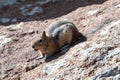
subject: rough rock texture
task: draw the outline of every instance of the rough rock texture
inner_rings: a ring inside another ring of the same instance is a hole
[[[0,0],[0,8],[6,6],[16,4],[21,4],[21,2],[24,2],[28,0]],[[38,3],[42,5],[47,4],[45,3],[60,1],[58,0],[37,0],[37,4]],[[66,0],[64,0],[64,1],[65,1]]]
[[[52,6],[50,8],[49,5],[54,5],[53,4],[53,3],[57,3],[57,2],[61,4],[62,1],[62,4],[69,1],[70,0],[34,0],[36,1],[30,0],[0,0],[0,15],[1,13],[0,18],[0,24],[7,24],[5,25],[9,24],[23,21],[30,21],[42,19],[46,19],[45,18],[43,18],[47,16],[42,16],[44,14],[46,13],[46,15],[49,13],[48,11],[51,9]],[[49,16],[46,18],[50,18],[50,16]],[[39,16],[39,15],[42,17],[36,17]],[[45,9],[50,9],[48,10]],[[46,11],[48,12],[47,14]],[[55,10],[54,8],[53,10]],[[40,14],[41,14],[42,14],[41,16]],[[27,18],[28,17],[30,18]]]
[[[120,15],[120,1],[118,0],[82,0],[75,0],[65,1],[65,2],[62,0],[55,3],[48,3],[44,5],[40,6],[42,5],[36,4],[38,0],[34,1],[30,0],[31,1],[25,1],[24,4],[15,4],[13,5],[0,8],[0,64],[0,80],[120,80]],[[40,38],[39,37],[40,33],[51,23],[55,21],[58,21],[66,19],[73,22],[79,30],[81,32],[87,37],[87,41],[83,41],[83,42],[78,41],[75,45],[71,46],[70,49],[66,49],[66,48],[61,52],[55,55],[54,55],[49,59],[45,61],[44,59],[40,59],[39,54],[33,50],[31,46],[33,41]],[[27,11],[28,12],[22,12],[21,10],[23,9]],[[95,31],[96,29],[97,28],[100,30]],[[44,11],[42,12],[38,12],[42,10]],[[31,6],[26,6],[29,5]],[[31,13],[34,12],[36,13]]]

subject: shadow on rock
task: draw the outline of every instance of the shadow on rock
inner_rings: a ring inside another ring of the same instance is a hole
[[[37,1],[33,1],[31,0],[29,1],[21,2],[20,4],[16,4],[9,6],[11,5],[6,6],[2,8],[0,8],[0,24],[3,25],[8,25],[21,22],[35,21],[35,20],[39,21],[40,20],[53,19],[67,14],[73,11],[79,7],[82,7],[94,4],[101,4],[105,2],[107,0],[71,0],[69,1],[61,0],[57,2],[51,2],[43,5],[37,4]],[[35,12],[34,14],[31,12]]]

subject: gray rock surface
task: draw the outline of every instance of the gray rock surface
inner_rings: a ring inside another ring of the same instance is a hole
[[[37,9],[38,12],[36,12],[32,15],[27,14],[23,15],[22,11],[20,10],[24,6],[31,5],[29,9],[30,9],[30,11],[25,7],[26,12],[25,13],[34,11],[33,10],[33,8],[38,7],[38,4],[41,4],[46,3],[50,1],[56,1],[54,0],[40,0],[44,2],[43,3],[35,2],[35,4],[30,4],[34,2],[29,2],[22,5],[11,5],[6,11],[6,7],[5,10],[6,14],[1,14],[2,16],[0,20],[3,20],[1,25],[0,23],[0,80],[120,80],[120,15],[120,1],[118,0],[106,0],[100,4],[96,4],[97,0],[90,2],[90,3],[86,1],[72,0],[69,2],[63,2],[48,4],[38,8]],[[40,59],[40,55],[32,49],[32,42],[37,39],[39,39],[40,34],[49,24],[55,22],[53,21],[58,21],[66,19],[73,22],[76,26],[80,32],[87,36],[87,41],[82,42],[78,42],[78,43],[70,47],[70,49],[63,48],[63,51],[57,54],[52,56],[51,58],[52,59],[45,62],[45,59]],[[44,9],[43,10],[43,14],[39,13],[40,8]],[[11,12],[11,9],[15,8],[15,7],[18,8]],[[95,31],[98,26],[100,30]],[[65,14],[57,15],[59,14],[63,12]],[[0,13],[5,13],[3,12],[0,9]],[[46,18],[47,15],[50,18]],[[56,12],[52,12],[52,10],[54,11]],[[45,19],[41,18],[44,17]],[[62,7],[63,9],[60,8]],[[13,15],[10,14],[15,14]],[[13,21],[14,23],[11,22]],[[109,21],[107,22],[104,21]]]

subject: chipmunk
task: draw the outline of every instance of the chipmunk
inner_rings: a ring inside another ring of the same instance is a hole
[[[65,21],[61,21],[59,22],[55,22],[57,23],[50,24],[46,30],[42,32],[40,39],[34,42],[32,46],[32,48],[36,51],[38,50],[41,55],[41,59],[42,58],[46,55],[48,57],[57,52],[60,51],[61,48],[66,45],[70,45],[75,41],[81,36],[82,36],[82,32],[81,34],[76,27],[72,22]]]
[[[66,45],[70,45],[69,46],[74,42],[78,40],[79,40],[79,38],[83,37],[83,34],[79,32],[75,25],[71,22],[67,21],[60,21],[49,25],[48,28],[44,31],[42,33],[40,39],[34,42],[32,46],[32,47],[35,51],[39,51],[40,55],[41,53],[41,57],[42,59],[45,55],[47,59],[49,56],[50,58],[50,56],[59,51],[60,51],[61,48]],[[91,31],[85,34],[86,35],[93,33],[96,31],[109,21],[109,19],[107,22],[107,19],[104,23],[103,21],[103,24],[97,26],[97,28],[92,30],[91,28]]]

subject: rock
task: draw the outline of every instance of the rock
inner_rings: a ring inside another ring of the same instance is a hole
[[[88,12],[87,15],[90,16],[96,15],[99,11],[97,10],[92,10]]]
[[[22,26],[23,28],[24,23],[20,22],[22,23],[20,23],[17,25],[11,25],[4,27],[8,30],[11,31],[15,31],[21,29]]]
[[[20,18],[10,18],[13,22],[12,24],[7,26],[3,25],[0,25],[0,69],[1,67],[0,75],[0,79],[3,80],[105,80],[114,79],[119,80],[120,78],[120,66],[119,68],[120,62],[120,21],[119,0],[104,0],[104,3],[99,0],[91,1],[89,5],[86,1],[76,0],[71,0],[70,2],[73,6],[69,5],[69,2],[65,2],[65,6],[63,1],[67,0],[61,0],[60,3],[56,2],[59,0],[46,0],[32,1],[28,1],[28,0],[24,2],[24,0],[17,0],[19,1],[19,5],[16,4],[12,6],[19,6],[18,10],[20,8],[24,9],[25,13],[21,18],[28,18],[28,20],[22,21],[18,23],[15,22],[20,20],[18,19]],[[59,53],[52,56],[51,59],[46,62],[45,61],[44,59],[41,59],[38,52],[33,50],[32,47],[32,42],[37,39],[39,39],[40,34],[49,24],[55,22],[53,21],[58,21],[66,19],[67,19],[72,21],[76,26],[80,32],[84,34],[85,33],[90,32],[90,36],[88,38],[87,36],[87,41],[82,42],[78,41],[73,45],[69,48],[68,47],[68,46],[63,47]],[[49,6],[49,8],[50,12],[53,8],[57,8],[55,9],[55,13],[49,13],[49,12],[44,15],[41,14],[42,17],[48,16],[47,20],[42,18],[42,19],[37,20],[32,18],[29,22],[30,19],[28,15],[34,15],[31,17],[39,17],[40,6],[45,4],[45,7],[42,8],[47,10]],[[62,11],[64,12],[60,12],[61,6],[56,6],[58,7],[53,6],[55,1],[55,5],[60,4],[62,3],[63,10]],[[50,16],[53,15],[59,15],[59,13],[62,13],[62,15],[56,17]],[[96,31],[97,26],[100,26],[98,30]],[[20,16],[16,12],[15,16],[16,15]],[[4,14],[9,16],[11,14]],[[107,19],[107,22],[103,23],[102,22],[106,21]],[[21,5],[21,3],[24,3],[24,4]],[[46,4],[49,3],[50,1],[50,4]],[[14,9],[13,12],[15,13]],[[8,22],[10,21],[5,20]],[[9,37],[6,36],[9,35]],[[37,6],[40,5],[39,7]],[[35,9],[35,14],[34,12]]]
[[[120,72],[120,67],[119,66],[120,64],[115,67],[111,69],[107,69],[103,72],[102,72],[96,76],[93,80],[108,79],[115,79],[119,80],[120,78],[120,74],[119,76]]]
[[[0,0],[0,8],[4,6],[11,5],[16,3],[16,0],[10,0],[12,1],[8,0]]]
[[[10,21],[14,23],[15,22],[17,22],[17,20],[18,19],[14,18]]]
[[[30,4],[25,6],[24,6],[20,8],[21,11],[24,16],[28,16],[26,15],[30,16],[35,14],[36,13],[41,13],[39,14],[43,13],[43,9],[41,7],[35,6],[37,7],[31,7],[34,5]],[[31,8],[32,8],[32,9],[31,10]]]
[[[3,23],[7,23],[11,20],[8,18],[0,18],[0,22]]]
[[[11,41],[11,38],[7,38],[6,35],[4,36],[0,36],[0,47],[1,47],[5,44]]]
[[[120,4],[119,4],[115,6],[116,8],[120,9]]]

